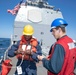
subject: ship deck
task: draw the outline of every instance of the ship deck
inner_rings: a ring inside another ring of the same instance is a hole
[[[47,71],[43,66],[41,60],[38,64],[37,62],[37,75],[47,75]],[[14,75],[14,73],[16,69],[16,66],[15,68],[17,61],[18,60],[14,57],[10,59],[13,60],[12,63],[13,65],[11,70],[8,75]]]

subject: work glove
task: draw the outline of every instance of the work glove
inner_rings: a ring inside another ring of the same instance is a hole
[[[22,48],[19,48],[18,50],[13,53],[18,54],[24,54],[24,50],[23,52]]]
[[[28,55],[32,55],[34,53],[32,51],[28,49],[28,50],[23,51],[22,47],[21,49],[20,47],[18,50],[13,53],[17,54]]]
[[[25,54],[28,55],[32,55],[33,54],[32,50],[29,50],[29,49],[25,51]]]

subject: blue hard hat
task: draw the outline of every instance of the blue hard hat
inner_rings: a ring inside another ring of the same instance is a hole
[[[67,26],[68,24],[65,20],[61,18],[58,18],[54,20],[51,25],[51,30],[49,31],[52,31],[52,29],[58,27],[58,26],[63,27]]]

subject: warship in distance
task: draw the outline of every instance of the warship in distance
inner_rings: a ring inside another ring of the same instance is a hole
[[[8,12],[12,13],[14,15],[16,14],[14,22],[14,30],[11,40],[12,42],[10,43],[14,44],[19,40],[20,40],[22,35],[23,27],[28,24],[32,25],[34,28],[34,35],[37,39],[42,48],[42,52],[44,56],[48,55],[49,50],[51,45],[55,42],[55,40],[51,33],[50,32],[50,25],[54,19],[59,18],[63,18],[61,11],[57,10],[54,10],[54,6],[49,5],[47,0],[25,0],[27,1],[21,0],[21,2],[15,7],[13,11],[8,10]],[[45,75],[43,74],[47,75],[46,69],[43,67],[41,66],[43,65],[36,66],[38,67],[38,75]],[[12,68],[8,75],[13,75],[14,72],[16,68],[15,66],[17,61],[16,60],[17,59],[15,58],[10,58],[15,61],[12,61],[14,68]],[[6,56],[9,48],[8,48],[5,53],[4,59],[6,59]]]

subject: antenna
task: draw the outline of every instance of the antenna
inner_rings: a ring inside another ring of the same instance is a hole
[[[26,0],[28,3],[28,1],[33,2],[47,2],[49,0]]]

